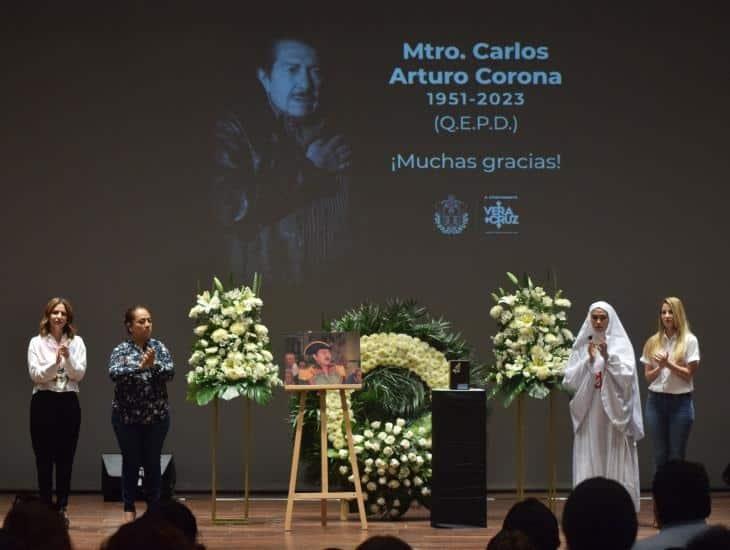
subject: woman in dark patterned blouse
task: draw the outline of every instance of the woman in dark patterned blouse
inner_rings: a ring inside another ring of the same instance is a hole
[[[137,305],[126,311],[124,320],[129,339],[117,346],[112,352],[109,365],[109,374],[115,385],[114,399],[112,406],[112,423],[122,454],[122,496],[124,504],[125,520],[132,521],[136,518],[135,498],[139,467],[143,466],[146,498],[148,507],[154,508],[160,500],[161,478],[160,456],[164,440],[170,426],[169,409],[166,382],[174,377],[174,368],[170,353],[162,342],[151,338],[152,320],[148,307]]]

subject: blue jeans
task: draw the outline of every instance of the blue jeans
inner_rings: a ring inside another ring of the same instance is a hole
[[[144,470],[144,487],[148,508],[153,508],[160,502],[161,484],[161,453],[165,437],[169,429],[170,423],[169,416],[160,422],[148,424],[124,424],[116,413],[112,413],[112,423],[122,455],[122,496],[125,511],[135,511],[135,499],[140,465]]]
[[[669,461],[677,459],[684,460],[690,431],[695,417],[695,411],[691,393],[678,394],[658,393],[650,390],[647,397],[645,417],[652,438],[655,464],[656,470]]]

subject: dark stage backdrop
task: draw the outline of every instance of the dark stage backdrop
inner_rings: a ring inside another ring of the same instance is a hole
[[[110,424],[111,383],[106,373],[110,350],[124,338],[122,314],[132,303],[148,303],[154,316],[154,333],[171,348],[178,373],[169,387],[173,423],[164,449],[175,454],[179,490],[208,490],[210,410],[185,402],[185,376],[192,338],[189,312],[198,284],[209,285],[213,274],[246,282],[253,267],[264,271],[264,315],[279,356],[284,334],[313,328],[361,301],[412,297],[452,321],[474,346],[476,361],[491,361],[490,291],[507,283],[504,272],[529,273],[543,282],[551,269],[573,304],[570,326],[577,331],[591,301],[604,298],[616,307],[637,351],[655,329],[660,298],[670,294],[683,298],[703,357],[696,379],[697,418],[688,449],[689,458],[706,463],[715,487],[730,456],[727,422],[728,368],[723,315],[727,294],[729,73],[727,36],[718,14],[640,7],[609,12],[521,8],[511,13],[488,5],[475,12],[454,3],[425,23],[409,15],[360,15],[330,23],[323,14],[267,15],[210,5],[183,13],[146,12],[23,14],[2,19],[3,106],[0,219],[3,247],[1,450],[0,489],[34,488],[36,481],[29,432],[30,385],[25,353],[47,298],[63,294],[75,305],[78,327],[88,346],[88,372],[81,386],[82,425],[72,486],[93,491],[100,485],[100,454],[118,449]],[[316,40],[322,66],[318,113],[327,116],[322,137],[341,135],[352,151],[352,167],[332,179],[337,196],[308,211],[284,189],[275,202],[288,218],[263,236],[245,224],[259,214],[254,208],[236,222],[245,197],[252,197],[252,155],[240,170],[221,173],[215,127],[233,105],[242,107],[244,127],[265,144],[271,111],[256,75],[257,48],[267,35],[294,35],[302,30]],[[269,407],[254,406],[253,490],[286,490],[290,457],[286,394],[279,390]],[[489,489],[514,487],[515,411],[494,403],[488,420]],[[219,468],[222,489],[240,488],[242,402],[224,404]],[[528,487],[546,487],[546,403],[529,401],[527,416]],[[566,396],[558,398],[558,474],[561,487],[570,485],[572,436]],[[638,444],[643,487],[650,484],[652,455],[648,439]]]

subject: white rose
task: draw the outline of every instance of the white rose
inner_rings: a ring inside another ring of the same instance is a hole
[[[204,335],[208,328],[208,325],[200,325],[196,327],[195,327],[193,331],[195,335],[199,337]]]
[[[222,328],[218,328],[220,329],[216,329],[211,335],[211,339],[216,343],[219,344],[225,340],[229,334],[228,331]]]
[[[230,325],[230,332],[235,335],[239,336],[245,333],[246,332],[246,328],[244,324],[240,322],[234,322],[234,323]]]
[[[495,306],[491,308],[489,314],[493,319],[497,319],[501,316],[503,312],[503,308],[499,305],[495,305]]]

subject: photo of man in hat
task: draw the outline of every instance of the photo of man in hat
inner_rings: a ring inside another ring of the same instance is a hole
[[[284,359],[285,373],[285,386],[338,386],[343,385],[360,386],[362,382],[362,372],[360,367],[359,334],[355,332],[316,332],[309,331],[290,334],[286,336]]]
[[[344,366],[335,364],[332,357],[332,349],[331,345],[323,341],[316,340],[309,343],[305,349],[304,354],[307,359],[308,366],[306,370],[311,368],[311,377],[307,376],[309,385],[322,385],[341,384],[345,383],[346,370]]]

